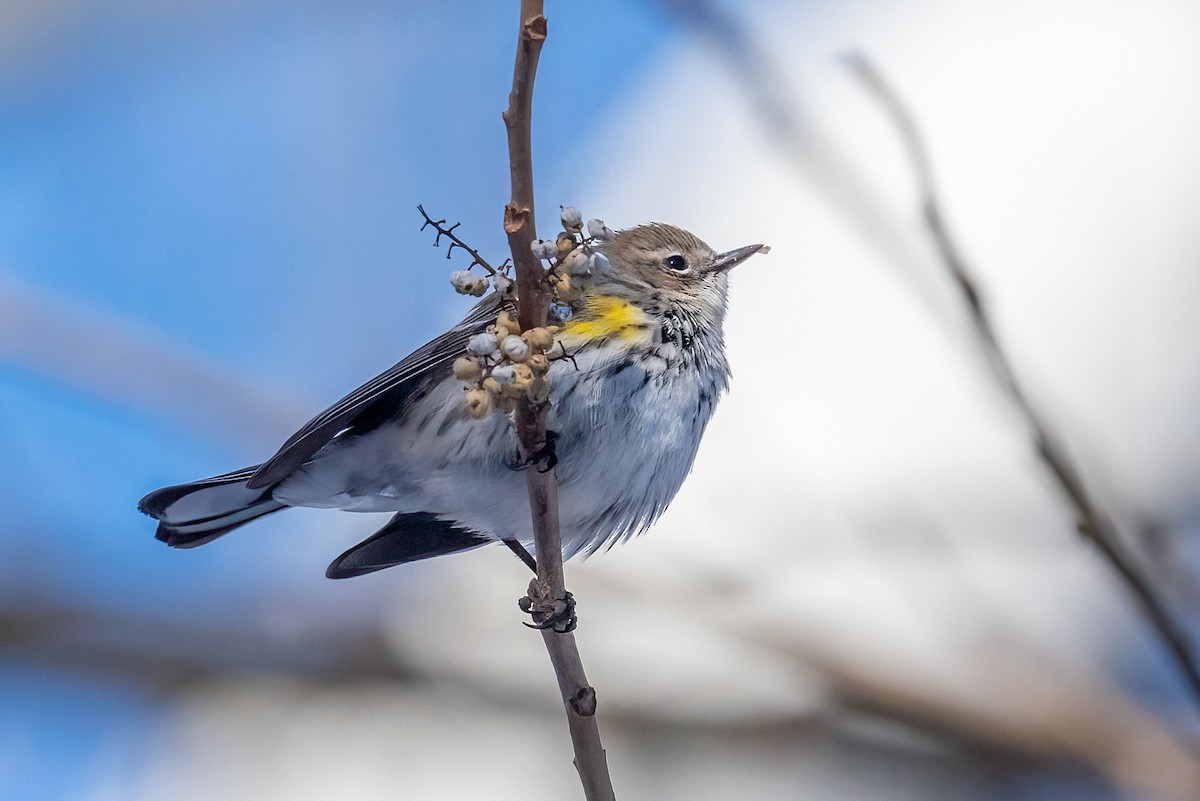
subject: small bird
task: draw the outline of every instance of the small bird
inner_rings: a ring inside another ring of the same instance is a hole
[[[519,472],[517,435],[508,415],[498,408],[477,419],[464,402],[464,382],[455,375],[455,361],[468,353],[468,344],[495,323],[500,312],[516,312],[511,288],[486,295],[463,321],[334,404],[300,429],[266,462],[229,473],[152,492],[140,501],[139,509],[159,521],[156,538],[175,548],[203,545],[248,522],[291,506],[396,513],[380,531],[332,561],[326,576],[339,579],[503,540],[531,566],[532,535],[525,477]],[[730,377],[722,339],[730,269],[767,247],[755,244],[719,254],[683,228],[655,222],[615,233],[601,226],[587,242],[598,267],[560,313],[553,348],[565,357],[548,362],[548,431],[552,432],[564,559],[643,532],[667,508],[690,470],[703,433]]]

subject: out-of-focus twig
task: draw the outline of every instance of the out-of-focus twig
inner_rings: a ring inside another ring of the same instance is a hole
[[[235,374],[224,366],[170,344],[153,333],[99,309],[53,296],[0,275],[0,360],[137,411],[144,411],[232,448],[245,449],[248,457],[257,449],[274,448],[308,413],[305,406]]]
[[[306,618],[304,637],[282,632],[265,621],[243,616],[233,627],[227,623],[200,624],[192,621],[165,619],[119,609],[105,609],[89,603],[73,604],[45,596],[45,590],[25,589],[18,602],[11,593],[0,603],[0,660],[29,662],[59,672],[136,686],[145,691],[167,695],[183,694],[199,685],[230,680],[251,673],[277,675],[324,686],[358,684],[374,681],[403,681],[420,679],[417,671],[406,666],[384,632],[371,625],[351,630],[337,624]],[[313,649],[312,642],[323,642],[323,648]]]
[[[943,289],[927,266],[919,237],[900,224],[876,192],[871,175],[846,155],[836,132],[825,129],[800,96],[787,90],[790,83],[788,74],[772,60],[736,4],[709,0],[658,0],[664,9],[711,41],[739,86],[741,99],[749,108],[749,118],[764,132],[785,163],[806,186],[812,187],[862,240],[902,276],[904,284],[933,316],[945,316],[948,311]]]
[[[1092,687],[1084,677],[1047,673],[1039,665],[1014,660],[1006,650],[982,656],[978,675],[991,696],[985,702],[960,696],[937,682],[906,679],[863,659],[851,663],[827,653],[811,651],[798,655],[805,666],[818,669],[826,686],[848,707],[906,723],[922,731],[942,734],[955,741],[1006,754],[1084,764],[1117,789],[1137,797],[1190,801],[1200,796],[1200,765],[1190,747],[1115,688]]]
[[[1060,438],[1030,401],[996,335],[994,326],[978,287],[946,223],[937,194],[927,147],[910,112],[876,68],[860,53],[845,58],[851,69],[884,107],[903,140],[916,176],[923,217],[942,261],[969,312],[970,322],[997,380],[1023,418],[1031,432],[1038,457],[1054,479],[1063,498],[1075,513],[1080,533],[1100,551],[1136,599],[1147,620],[1167,646],[1198,703],[1200,699],[1200,672],[1190,639],[1126,548],[1120,531],[1090,493],[1079,470]]]
[[[519,302],[518,316],[521,327],[526,330],[546,324],[548,289],[541,266],[530,248],[536,234],[534,207],[531,136],[533,88],[539,56],[547,31],[542,0],[520,0],[520,23],[512,89],[504,116],[508,136],[512,197],[505,208],[504,223],[515,268]],[[575,763],[588,801],[612,801],[614,793],[595,715],[596,710],[595,691],[588,683],[573,633],[545,629],[541,632],[560,687],[575,754]],[[526,470],[536,550],[537,574],[529,595],[559,602],[566,599],[558,509],[557,480],[553,468]],[[547,444],[546,419],[549,406],[522,399],[515,415],[518,438],[527,457]]]

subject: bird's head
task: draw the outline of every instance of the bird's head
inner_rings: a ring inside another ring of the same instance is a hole
[[[686,306],[718,316],[723,312],[727,290],[728,270],[755,254],[770,249],[758,243],[719,254],[689,231],[669,224],[652,223],[621,231],[599,247],[612,265],[609,277],[596,276],[596,290],[607,293],[615,291],[646,309],[656,302]]]

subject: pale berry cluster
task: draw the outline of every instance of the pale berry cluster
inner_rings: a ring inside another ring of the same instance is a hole
[[[552,356],[558,326],[552,325],[522,331],[516,319],[507,311],[500,311],[494,324],[468,341],[466,354],[453,363],[454,377],[466,382],[466,408],[471,417],[481,419],[495,409],[511,414],[522,396],[540,404],[549,398],[548,371],[553,358],[566,358],[565,352]],[[599,249],[600,244],[611,240],[616,234],[598,219],[585,220],[576,207],[562,206],[560,216],[563,229],[554,240],[535,240],[531,245],[533,256],[549,263],[545,274],[554,298],[547,307],[550,317],[561,324],[572,318],[572,301],[578,300],[597,278],[606,279],[612,268],[610,261]],[[486,277],[464,270],[451,273],[451,283],[459,293],[477,296],[485,295],[490,284],[504,294],[510,290],[513,281],[500,272]]]
[[[469,382],[466,388],[466,408],[471,417],[481,419],[495,408],[507,413],[514,411],[518,401],[523,395],[536,403],[544,402],[549,397],[549,383],[546,376],[551,362],[550,352],[554,345],[555,326],[533,328],[523,332],[515,318],[507,311],[500,311],[494,324],[468,341],[467,354],[453,362],[453,373],[457,379]]]
[[[599,219],[588,220],[585,227],[581,212],[576,207],[562,206],[560,217],[563,229],[554,240],[535,240],[531,245],[534,257],[551,263],[546,274],[556,299],[549,307],[550,315],[561,322],[569,320],[572,313],[570,304],[581,296],[596,278],[606,278],[612,268],[609,259],[597,249],[598,244],[611,240],[616,235]]]

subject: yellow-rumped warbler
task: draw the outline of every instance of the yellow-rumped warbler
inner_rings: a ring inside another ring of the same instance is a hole
[[[289,506],[397,513],[379,532],[334,560],[326,574],[332,578],[349,577],[407,562],[468,549],[495,540],[531,547],[530,515],[524,477],[513,469],[518,443],[508,415],[496,411],[474,420],[463,401],[463,383],[452,374],[452,364],[513,299],[498,290],[482,300],[465,320],[333,405],[299,430],[265,463],[200,481],[158,489],[141,500],[138,508],[160,521],[156,537],[174,547],[193,547],[210,541],[243,524]],[[553,430],[564,558],[643,532],[666,508],[689,472],[703,432],[730,376],[722,342],[729,269],[766,247],[755,244],[720,254],[689,232],[670,225],[650,224],[613,234],[605,228],[595,240],[595,251],[607,258],[606,269],[595,271],[586,290],[572,302],[554,339],[568,358],[550,361],[548,429]]]

